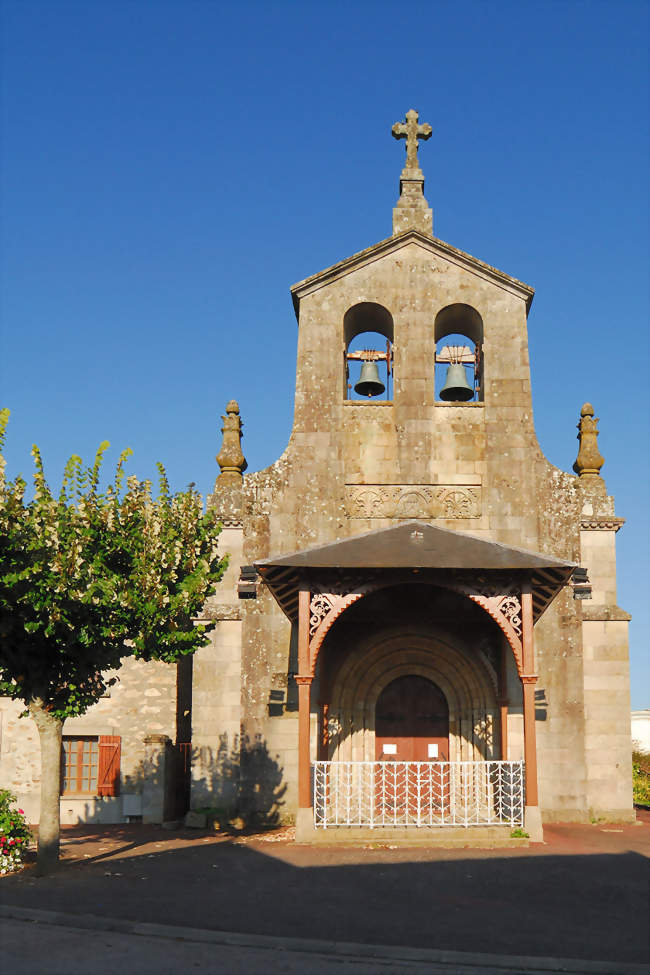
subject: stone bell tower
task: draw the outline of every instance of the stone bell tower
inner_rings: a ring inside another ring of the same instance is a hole
[[[297,630],[288,595],[261,583],[254,564],[325,546],[415,520],[429,526],[492,543],[497,554],[504,546],[588,570],[581,593],[572,585],[536,577],[535,655],[534,692],[540,806],[543,819],[586,819],[593,814],[625,819],[632,817],[626,614],[616,606],[614,536],[620,525],[601,476],[592,408],[583,407],[576,475],[558,470],[543,457],[534,431],[527,323],[534,292],[530,286],[433,236],[433,216],[425,197],[417,145],[433,134],[411,109],[391,133],[407,145],[391,236],[293,285],[291,292],[299,330],[294,421],[288,448],[270,468],[244,476],[239,407],[228,403],[218,478],[210,502],[224,523],[223,548],[231,554],[229,571],[205,612],[219,620],[212,644],[195,656],[193,743],[200,757],[194,769],[194,804],[200,804],[209,782],[216,782],[215,755],[237,746],[263,748],[270,771],[284,785],[282,815],[291,816],[297,800]],[[483,667],[488,687],[480,705],[469,696],[457,716],[457,754],[523,756],[523,691],[513,659],[506,659],[499,677],[498,637],[477,625],[474,641],[463,645],[467,668]],[[325,670],[317,670],[311,692],[312,757],[316,754],[326,701]],[[415,617],[420,630],[439,625],[427,616],[425,599],[413,600],[413,618],[390,617],[397,648],[402,625],[406,650]],[[461,646],[456,603],[439,608]],[[327,651],[333,661],[354,630],[351,621],[348,635]],[[489,745],[476,737],[478,725],[493,728]],[[364,732],[350,717],[350,742]],[[365,634],[380,626],[378,618],[366,620]],[[333,664],[326,681],[337,681]]]

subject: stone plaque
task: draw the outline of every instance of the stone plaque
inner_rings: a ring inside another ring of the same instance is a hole
[[[476,485],[424,485],[420,484],[380,485],[349,485],[345,486],[345,500],[347,513],[350,518],[431,519],[468,519],[481,517],[481,487]]]

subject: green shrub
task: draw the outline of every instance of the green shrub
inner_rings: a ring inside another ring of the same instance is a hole
[[[23,865],[24,858],[31,836],[30,831],[25,819],[25,815],[23,809],[12,809],[12,804],[16,802],[16,797],[6,789],[1,789],[0,794],[0,876],[20,869]]]
[[[634,803],[639,805],[650,806],[650,754],[636,750],[633,753],[633,799]]]

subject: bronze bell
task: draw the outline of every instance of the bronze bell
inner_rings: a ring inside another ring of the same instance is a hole
[[[361,395],[370,397],[377,396],[385,391],[385,386],[379,377],[378,368],[376,361],[366,361],[362,363],[360,377],[354,388],[355,392]]]
[[[440,399],[444,401],[467,401],[473,398],[474,394],[474,390],[467,380],[465,368],[461,363],[451,363],[448,367],[445,383],[440,392]]]

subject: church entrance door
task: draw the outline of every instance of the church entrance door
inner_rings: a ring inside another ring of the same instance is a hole
[[[447,762],[449,755],[449,717],[447,701],[442,691],[432,682],[420,676],[409,675],[395,679],[382,692],[377,700],[375,722],[375,758],[378,763],[375,775],[375,806],[377,813],[387,821],[400,823],[419,822],[421,816],[448,805],[447,774],[433,776],[428,766],[405,764]]]
[[[446,699],[442,691],[431,680],[415,675],[408,675],[396,679],[385,687],[377,700],[375,716],[375,760],[380,761],[449,761],[449,713]]]

